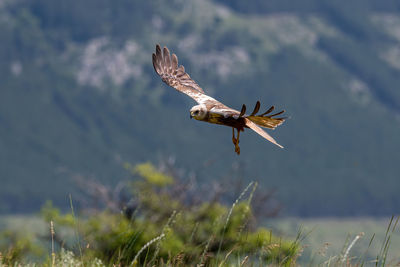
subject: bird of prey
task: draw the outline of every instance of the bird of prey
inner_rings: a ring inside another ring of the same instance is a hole
[[[202,88],[185,72],[185,68],[182,65],[178,66],[178,60],[175,54],[171,55],[167,47],[162,48],[157,43],[156,48],[156,52],[152,54],[152,58],[153,66],[156,72],[166,84],[187,95],[196,101],[199,105],[193,106],[190,110],[190,117],[197,120],[216,124],[225,125],[232,128],[232,141],[235,147],[235,151],[239,156],[240,152],[239,141],[240,132],[247,128],[251,129],[272,143],[282,148],[267,132],[260,128],[260,126],[265,128],[274,129],[278,126],[283,123],[286,118],[282,117],[278,118],[275,117],[285,112],[284,110],[274,114],[270,114],[274,109],[273,105],[264,113],[256,115],[260,108],[260,103],[258,100],[253,111],[250,115],[245,114],[247,107],[243,104],[241,111],[230,108],[213,98],[205,94]],[[237,137],[235,137],[235,128],[237,131]]]

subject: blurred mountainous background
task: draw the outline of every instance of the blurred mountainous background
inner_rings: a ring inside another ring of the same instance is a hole
[[[0,8],[0,213],[36,212],[47,198],[64,207],[68,206],[68,194],[75,191],[71,177],[76,174],[93,177],[107,184],[115,184],[127,175],[122,164],[173,158],[180,167],[203,183],[209,183],[239,168],[245,177],[277,190],[276,198],[283,204],[282,214],[294,216],[325,216],[390,215],[398,212],[400,205],[399,189],[400,121],[400,2],[364,0],[346,2],[313,0],[301,1],[277,0],[266,1],[190,0],[186,1],[36,0],[1,0]],[[278,110],[285,109],[290,119],[270,134],[286,149],[280,149],[248,130],[241,137],[241,156],[235,154],[231,139],[231,129],[189,120],[189,110],[195,103],[189,98],[166,86],[154,72],[150,58],[156,43],[166,46],[177,56],[188,72],[207,93],[231,107],[238,109],[245,103],[250,109],[259,99],[263,110],[274,104]]]

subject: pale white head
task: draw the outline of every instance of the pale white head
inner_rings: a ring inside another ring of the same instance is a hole
[[[200,105],[193,106],[190,111],[190,118],[195,118],[197,120],[202,120],[206,117],[207,113],[207,108],[204,104],[200,104]]]

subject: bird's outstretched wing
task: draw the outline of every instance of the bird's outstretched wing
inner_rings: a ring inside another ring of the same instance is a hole
[[[257,114],[260,108],[260,103],[258,100],[253,111],[250,115],[246,115],[244,116],[259,126],[266,128],[273,129],[280,125],[285,121],[286,117],[276,117],[284,113],[285,111],[283,110],[274,114],[270,114],[275,108],[276,107],[272,106],[265,112],[261,114]],[[247,106],[243,105],[242,109],[243,115]]]
[[[156,72],[166,84],[187,95],[194,99],[194,100],[200,104],[205,104],[208,102],[218,101],[204,94],[203,90],[185,71],[185,69],[181,64],[178,68],[178,60],[175,54],[170,55],[170,53],[167,47],[162,48],[157,43],[156,48],[156,53],[152,53],[152,58],[153,66]]]
[[[254,131],[258,134],[272,143],[280,147],[281,148],[283,148],[283,146],[282,146],[276,142],[277,141],[266,132],[249,119],[247,118],[245,118],[245,125]]]

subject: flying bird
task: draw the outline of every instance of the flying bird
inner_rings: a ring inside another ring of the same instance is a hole
[[[174,54],[171,55],[167,47],[162,48],[157,43],[156,48],[156,52],[152,54],[152,58],[153,66],[156,72],[166,84],[187,95],[196,101],[199,105],[193,106],[190,110],[190,117],[200,121],[228,126],[232,128],[232,141],[235,147],[235,151],[239,156],[240,152],[239,142],[240,132],[247,128],[251,129],[272,143],[282,148],[284,148],[279,144],[266,132],[261,127],[274,129],[285,121],[285,117],[276,118],[276,116],[283,114],[284,110],[274,114],[270,114],[274,109],[273,105],[264,113],[256,115],[260,108],[260,103],[258,100],[253,111],[250,115],[245,114],[246,110],[244,103],[240,111],[233,109],[225,105],[213,98],[205,94],[202,88],[185,72],[185,68],[182,65],[178,66],[178,57]],[[237,132],[237,137],[235,137],[235,128]]]

